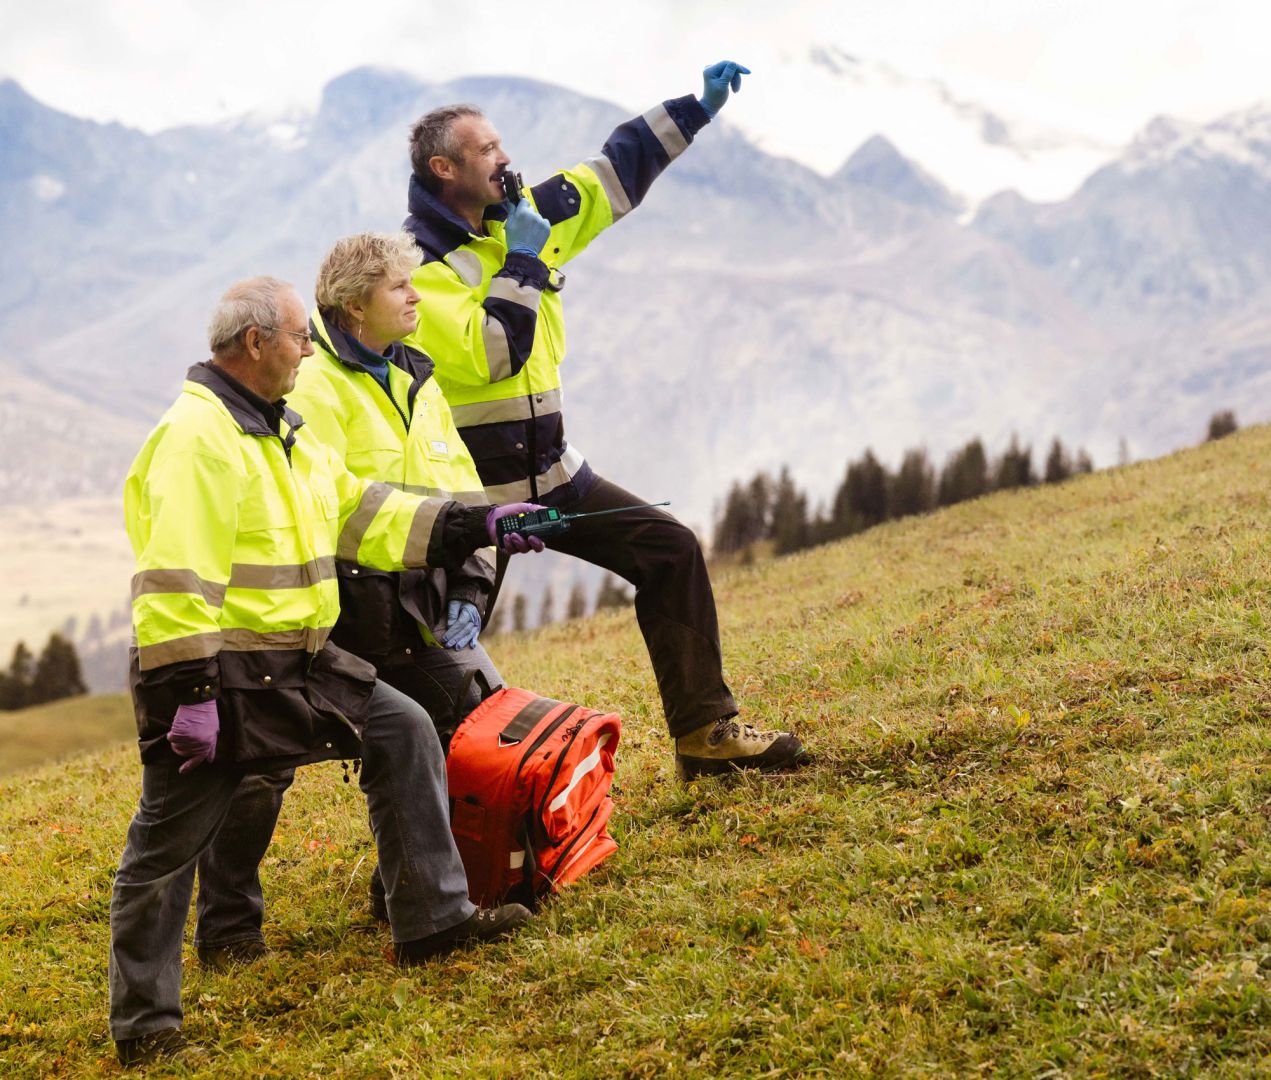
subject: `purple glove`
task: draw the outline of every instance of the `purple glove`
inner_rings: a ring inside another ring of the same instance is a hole
[[[212,700],[195,704],[179,706],[166,738],[176,754],[187,759],[180,767],[179,772],[183,774],[203,764],[214,762],[219,725],[219,717],[216,700]]]
[[[494,507],[489,511],[486,521],[487,532],[492,544],[499,545],[496,523],[502,518],[544,509],[541,505],[529,503],[514,503]],[[509,554],[524,553],[529,550],[540,552],[544,550],[544,544],[541,538],[534,536],[526,536],[514,532],[506,535],[503,540],[503,550]]]

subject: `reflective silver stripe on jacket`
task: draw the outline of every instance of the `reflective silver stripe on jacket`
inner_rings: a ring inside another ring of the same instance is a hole
[[[584,455],[571,444],[566,449],[560,460],[544,472],[537,476],[537,493],[540,497],[570,482],[575,474],[579,471],[584,463]],[[525,501],[531,498],[531,487],[528,479],[485,488],[486,496],[492,504],[502,504],[510,502]]]
[[[483,490],[471,491],[450,492],[443,489],[420,485],[392,482],[393,487],[407,494],[456,501],[469,505],[484,505],[487,501]]]
[[[222,646],[222,631],[216,631],[191,635],[149,645],[138,647],[138,660],[140,670],[145,671],[162,667],[177,662],[209,658],[218,654]]]
[[[496,276],[491,280],[486,298],[493,297],[521,305],[533,311],[537,311],[542,295],[542,291],[531,286],[518,284],[514,278],[506,276]]]
[[[688,142],[664,105],[660,104],[643,114],[643,118],[659,141],[671,160],[679,156],[688,146]]]
[[[356,562],[359,548],[362,541],[380,509],[388,499],[393,489],[387,484],[376,482],[366,488],[357,507],[348,519],[338,539],[336,557],[349,562]]]
[[[563,391],[559,388],[551,390],[494,401],[489,401],[453,406],[451,410],[456,426],[460,428],[500,422],[527,420],[534,416],[540,416],[563,410]]]
[[[335,577],[335,560],[333,556],[326,556],[302,564],[294,565],[234,564],[231,569],[229,586],[233,588],[269,590],[274,589],[301,589]]]
[[[480,258],[474,253],[463,248],[458,248],[445,256],[445,261],[460,277],[468,287],[477,287],[483,279],[483,271]]]
[[[139,667],[143,672],[181,661],[210,658],[221,652],[253,652],[273,650],[302,650],[308,653],[316,653],[324,647],[331,633],[331,627],[306,627],[280,631],[263,632],[242,628],[223,628],[216,632],[202,633],[138,647]]]
[[[483,317],[481,328],[482,338],[485,350],[490,382],[498,382],[512,377],[511,351],[506,329],[501,321],[488,314]]]
[[[429,543],[432,536],[437,518],[445,504],[445,500],[435,499],[425,499],[419,505],[412,520],[404,550],[403,564],[413,567],[426,567]]]
[[[131,582],[131,597],[134,602],[141,596],[147,594],[182,593],[201,595],[208,605],[214,607],[223,606],[227,585],[202,579],[195,571],[188,569],[149,569],[135,573]]]
[[[632,210],[632,205],[618,177],[612,162],[604,154],[584,160],[582,164],[590,168],[598,178],[611,206],[613,222],[616,222]]]

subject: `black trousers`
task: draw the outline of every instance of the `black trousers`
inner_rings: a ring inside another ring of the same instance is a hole
[[[724,678],[716,607],[703,553],[694,533],[664,510],[652,508],[574,523],[568,532],[547,542],[550,548],[609,570],[636,587],[635,610],[657,680],[670,735],[675,738],[738,711]],[[567,512],[591,512],[647,502],[600,477],[585,497],[562,508]]]

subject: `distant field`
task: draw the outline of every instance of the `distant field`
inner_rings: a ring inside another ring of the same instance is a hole
[[[136,730],[131,705],[125,695],[115,694],[77,697],[14,712],[0,712],[0,776],[90,750],[98,750],[123,740],[135,740]]]
[[[726,663],[747,720],[799,728],[817,761],[794,775],[677,783],[650,670],[630,610],[498,640],[495,658],[509,682],[622,713],[612,860],[554,900],[523,934],[406,974],[390,965],[388,932],[370,922],[365,895],[374,858],[363,801],[334,763],[300,771],[264,866],[270,958],[224,975],[204,974],[186,951],[185,1029],[214,1055],[201,1076],[342,1077],[1239,1077],[1271,1075],[1271,427],[1155,461],[958,505],[928,517],[894,522],[839,544],[722,573],[717,584]],[[135,747],[124,746],[0,779],[0,1076],[115,1075],[107,1029],[106,965],[110,884],[140,783]]]
[[[14,644],[21,639],[37,654],[52,631],[61,630],[67,619],[75,616],[81,634],[94,614],[104,623],[127,607],[133,561],[122,520],[120,497],[70,500],[43,505],[0,507],[0,564],[7,568],[0,576],[0,665],[7,667]]]

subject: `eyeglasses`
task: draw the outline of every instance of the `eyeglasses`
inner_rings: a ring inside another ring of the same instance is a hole
[[[300,340],[303,345],[311,344],[313,340],[312,336],[308,330],[301,332],[293,331],[278,327],[261,325],[258,329],[280,332],[290,335]]]

